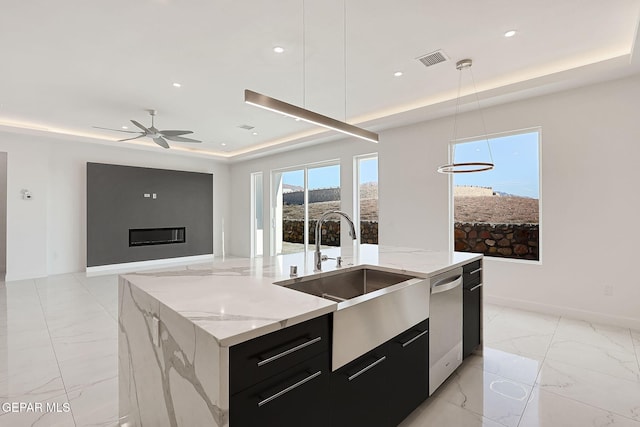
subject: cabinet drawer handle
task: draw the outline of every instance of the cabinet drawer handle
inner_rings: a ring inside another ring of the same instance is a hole
[[[423,336],[428,333],[428,330],[426,330],[404,343],[402,343],[402,348],[406,347]]]
[[[287,350],[268,358],[257,362],[257,366],[260,367],[276,360],[297,351],[316,343],[321,341],[321,337],[317,337],[313,339]]]
[[[386,360],[386,356],[382,356],[382,357],[371,364],[352,375],[348,377],[348,381],[351,381],[364,373],[377,365],[385,360]]]
[[[479,268],[475,270],[470,272],[469,274],[472,275],[477,273],[481,271],[482,269],[482,267]]]
[[[260,407],[287,393],[319,376],[322,372],[318,370],[317,372],[301,380],[286,388],[257,403],[258,407]]]
[[[482,283],[479,284],[468,290],[471,292],[474,291],[482,286]]]

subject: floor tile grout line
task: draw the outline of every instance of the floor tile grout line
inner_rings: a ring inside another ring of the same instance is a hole
[[[455,377],[460,375],[458,369],[462,368],[462,364],[442,383],[428,399],[432,403],[437,400],[458,408],[461,410],[473,415],[479,417],[483,420],[488,420],[497,425],[504,427],[509,427],[509,426],[489,417],[485,416],[484,413],[478,413],[465,406],[461,406],[456,403],[450,401],[441,395],[448,383],[455,381]],[[485,372],[483,367],[473,366],[469,366],[469,369],[480,369],[483,373]],[[491,374],[510,381],[518,382],[496,374],[491,373]],[[424,402],[419,407],[421,412],[427,409],[423,408]]]
[[[537,380],[540,374],[543,365],[556,332],[561,318],[561,316],[553,316],[557,317],[553,331],[550,335],[549,343],[546,348],[545,353],[542,357],[539,367],[537,371],[536,378],[533,385],[526,384],[530,389],[530,393],[529,393],[521,414],[520,415],[516,427],[520,425],[529,403],[531,396],[533,393],[537,383]],[[523,384],[522,382],[513,380],[498,374],[492,373],[492,374],[502,378],[506,378],[510,381]],[[504,307],[492,320],[493,321],[503,312]],[[522,357],[526,357],[528,356],[518,353],[514,353],[517,355]],[[484,370],[484,363],[481,369],[484,372],[489,372]],[[539,332],[534,330],[533,329],[529,332]]]
[[[640,381],[621,377],[616,375],[612,375],[611,373],[607,373],[596,370],[583,366],[573,364],[567,361],[558,360],[556,359],[550,358],[549,361],[555,363],[564,365],[568,365],[578,369],[588,371],[593,374],[600,375],[608,378],[626,383],[628,383],[640,385]]]
[[[544,355],[540,362],[534,383],[531,388],[531,390],[517,424],[516,427],[519,427],[522,422],[525,413],[529,405],[532,396],[538,384],[538,380],[541,374],[543,366],[547,358],[551,345],[554,340],[560,322],[563,316],[558,316],[556,323]]]
[[[106,312],[108,316],[112,318],[117,322],[117,316],[114,317],[112,313],[103,305],[97,297],[85,283],[81,280],[79,278],[77,275],[83,274],[82,272],[78,272],[76,273],[72,273],[75,280],[83,286],[101,308]],[[116,289],[118,285],[117,278],[117,274],[116,276]],[[88,279],[87,275],[85,277]],[[104,277],[106,276],[102,276],[100,277]],[[112,275],[107,275],[110,276]]]
[[[34,278],[34,286],[38,299],[49,337],[50,344],[55,357],[58,368],[60,374],[60,378],[64,388],[68,404],[69,403],[71,415],[75,426],[77,426],[73,409],[65,381],[60,365],[55,347],[51,334],[48,323],[47,317],[45,314],[44,308],[40,294],[37,284],[37,282]]]
[[[610,377],[632,382],[640,382],[640,379],[631,380],[623,377],[606,372],[603,372],[598,370],[594,370],[590,368],[584,368],[592,370],[597,373]],[[620,327],[620,329],[624,329],[628,331],[630,336],[631,342],[631,347],[634,351],[636,357],[636,361],[638,365],[638,373],[640,373],[640,360],[638,352],[633,343],[633,337],[629,328]],[[571,341],[588,346],[592,346],[599,347],[588,342],[575,339],[571,340],[567,338],[560,338],[561,340],[566,341]],[[621,349],[605,348],[601,346],[600,347],[607,351],[622,353],[626,353],[626,349]],[[552,343],[555,339],[555,334],[559,325],[560,320],[564,318],[568,320],[576,320],[576,319],[560,316],[558,324],[552,338]],[[561,363],[569,363],[569,362],[552,358],[549,358],[550,361]],[[547,358],[548,352],[551,346],[550,345],[544,359],[546,362]]]
[[[626,416],[613,411],[609,409],[602,408],[574,398],[559,394],[551,390],[545,390],[544,391],[580,404],[621,417],[637,422],[638,420],[633,419]],[[542,371],[542,367],[546,361],[549,350],[551,346],[551,343],[548,348],[543,360],[534,385],[534,388],[540,385],[539,380],[538,380]],[[615,376],[600,372],[596,373],[624,381],[634,382],[626,379],[619,378]],[[559,316],[558,322],[555,330],[552,336],[551,342],[554,340],[559,324],[563,317],[564,316]],[[559,363],[565,363],[567,362],[556,361]],[[525,410],[526,412],[526,405]]]
[[[588,403],[581,400],[575,399],[575,398],[560,394],[552,390],[543,390],[546,392],[567,400],[596,409],[600,411],[606,412],[614,415],[620,417],[636,422],[637,424],[640,420],[635,419],[631,418],[626,415],[623,415],[617,412]]]
[[[639,371],[637,372],[640,372],[640,347],[636,346],[634,341],[633,332],[629,327],[629,332],[631,339],[632,346],[635,353],[636,358],[636,362],[638,366]]]

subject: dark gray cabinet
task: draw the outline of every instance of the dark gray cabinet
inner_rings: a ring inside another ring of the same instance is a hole
[[[463,266],[463,357],[467,357],[473,353],[481,344],[482,288],[482,262],[479,260]]]
[[[326,315],[231,347],[229,351],[230,408],[229,417],[230,424],[234,427],[257,426],[310,426],[325,427],[329,425],[330,419],[327,404],[329,397],[329,384],[331,368],[330,359],[330,316]]]
[[[429,395],[429,319],[427,319],[392,340],[387,344],[392,366],[388,384],[389,390],[387,394],[389,401],[390,425],[396,426],[424,401]]]
[[[390,425],[387,407],[388,403],[387,380],[390,376],[390,365],[391,361],[384,345],[382,345],[334,372],[331,377],[331,396],[330,405],[332,416],[331,427],[348,426],[358,426],[381,427]]]
[[[428,397],[428,344],[428,319],[427,319],[332,373],[331,380],[331,397],[330,404],[332,415],[331,426],[356,426],[379,427],[396,426],[423,401]]]
[[[232,427],[259,426],[352,427],[356,426],[379,427],[393,427],[399,424],[429,396],[429,318],[423,321],[337,370],[331,371],[331,339],[332,315],[326,315],[231,347],[229,352],[230,402],[229,422]],[[482,260],[463,265],[463,357],[471,355],[482,344]]]

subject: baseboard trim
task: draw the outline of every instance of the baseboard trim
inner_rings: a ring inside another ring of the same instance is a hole
[[[88,277],[101,275],[112,274],[128,273],[136,271],[145,270],[163,267],[167,267],[185,265],[196,263],[202,263],[214,261],[214,254],[205,254],[207,255],[202,255],[143,261],[124,263],[88,267],[85,270]]]
[[[44,274],[38,273],[34,275],[32,274],[18,275],[14,275],[6,272],[5,277],[5,282],[9,282],[27,280],[32,280],[47,277],[47,274]]]
[[[605,313],[596,312],[568,307],[545,304],[518,299],[489,295],[483,295],[484,302],[503,306],[565,317],[590,322],[599,323],[638,330],[640,330],[640,319],[610,315]]]

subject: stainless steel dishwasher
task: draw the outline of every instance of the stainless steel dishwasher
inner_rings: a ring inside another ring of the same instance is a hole
[[[430,315],[429,326],[429,396],[433,393],[455,370],[462,362],[463,300],[462,286],[463,280],[463,269],[459,267],[431,278],[429,311]]]

